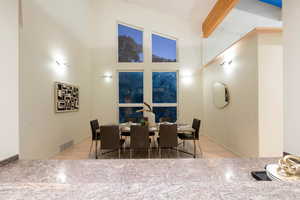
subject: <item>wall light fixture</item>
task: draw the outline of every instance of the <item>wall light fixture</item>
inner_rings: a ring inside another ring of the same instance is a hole
[[[55,61],[57,65],[57,66],[62,67],[69,67],[68,63],[57,60]]]
[[[107,82],[111,82],[111,81],[113,77],[111,73],[107,72],[103,75],[102,74],[102,78]]]
[[[230,61],[224,61],[220,63],[220,66],[225,67],[231,65],[233,62],[233,60],[228,60]]]

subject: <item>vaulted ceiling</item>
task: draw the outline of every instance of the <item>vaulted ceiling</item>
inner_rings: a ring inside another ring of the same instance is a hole
[[[150,0],[120,0],[122,1],[135,4],[155,10],[159,12],[162,12],[182,18],[185,18],[191,20],[195,20],[200,23],[199,27],[206,17],[217,1],[218,0]]]

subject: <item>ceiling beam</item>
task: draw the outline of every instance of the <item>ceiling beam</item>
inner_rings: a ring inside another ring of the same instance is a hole
[[[224,19],[229,13],[236,5],[239,1],[240,0],[218,0],[217,2],[205,20],[202,25],[202,29],[203,35],[204,38],[208,38],[218,26]]]

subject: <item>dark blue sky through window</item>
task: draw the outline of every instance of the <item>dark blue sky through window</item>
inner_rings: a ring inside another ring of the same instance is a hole
[[[153,72],[152,76],[153,92],[153,103],[177,103],[177,73],[175,72]]]
[[[141,118],[142,120],[143,114],[142,112],[138,112],[138,113],[135,111],[143,109],[143,107],[119,107],[119,122],[122,123],[128,122],[128,118],[133,118],[136,120],[133,122],[140,122]]]
[[[118,35],[119,45],[118,49],[119,57],[119,62],[143,62],[144,58],[143,51],[143,31],[139,30],[123,25],[119,24],[118,27]]]
[[[175,40],[170,39],[154,34],[152,34],[152,61],[155,62],[176,62],[177,60],[177,41]]]
[[[277,7],[282,8],[282,0],[259,0],[259,1],[273,5]]]
[[[143,72],[119,72],[119,103],[143,103]]]
[[[154,107],[153,110],[155,114],[155,119],[156,123],[160,122],[160,118],[169,118],[172,120],[169,122],[176,122],[177,120],[177,107]]]

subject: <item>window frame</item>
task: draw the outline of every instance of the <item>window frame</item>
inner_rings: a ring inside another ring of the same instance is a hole
[[[141,103],[120,103],[119,100],[119,73],[122,72],[142,72],[143,74],[143,101],[146,101],[145,100],[145,70],[141,69],[120,69],[116,70],[116,94],[117,100],[116,98],[117,112],[117,122],[120,123],[119,118],[120,120],[120,113],[119,108],[122,107],[144,107],[144,106],[143,102]]]
[[[164,34],[157,32],[153,31],[149,33],[151,34],[150,37],[150,54],[151,64],[165,64],[163,65],[170,64],[172,65],[180,63],[179,54],[179,39],[176,37],[165,34]],[[158,36],[163,37],[167,39],[174,40],[176,41],[176,62],[153,62],[153,43],[152,38],[153,34]]]
[[[116,39],[116,64],[121,65],[128,65],[133,64],[138,65],[145,64],[146,55],[145,52],[145,32],[144,28],[137,26],[124,22],[120,21],[116,21]],[[142,46],[143,52],[143,62],[119,62],[119,33],[118,35],[119,30],[118,27],[119,25],[128,26],[126,27],[132,28],[138,30],[142,32],[143,42],[143,48]]]
[[[180,82],[179,78],[180,72],[178,69],[162,70],[153,70],[155,69],[151,70],[151,76],[150,80],[151,84],[151,89],[150,93],[151,103],[152,108],[157,107],[177,107],[177,111],[176,115],[177,120],[175,121],[178,121],[180,117],[180,95]],[[176,72],[176,76],[177,92],[176,90],[177,96],[177,103],[153,103],[153,72]]]

